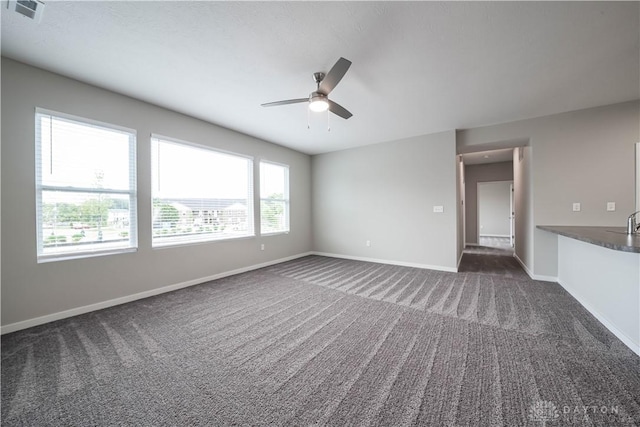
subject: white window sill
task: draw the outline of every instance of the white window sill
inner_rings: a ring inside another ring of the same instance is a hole
[[[288,231],[280,231],[264,233],[259,234],[264,237],[274,236],[279,235],[286,235],[290,233],[290,230],[286,230]]]
[[[256,237],[255,233],[250,235],[246,235],[235,237],[229,237],[213,239],[201,240],[184,241],[180,242],[181,241],[168,242],[159,244],[156,242],[152,242],[152,249],[160,249],[181,247],[214,243],[234,241],[250,239],[254,239]]]
[[[45,255],[39,255],[37,259],[37,264],[44,263],[78,259],[89,258],[103,256],[137,252],[137,247],[132,248],[112,249],[107,250],[86,252],[68,253],[55,254]]]

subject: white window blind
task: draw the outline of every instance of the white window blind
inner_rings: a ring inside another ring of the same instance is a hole
[[[260,202],[261,234],[280,233],[289,232],[289,166],[264,161],[260,161]]]
[[[199,146],[158,136],[152,136],[152,173],[153,223],[152,243],[153,247],[227,239],[240,238],[254,235],[253,209],[253,162],[251,158]]]
[[[135,131],[63,114],[36,109],[36,191],[37,247],[38,261],[42,261],[126,251],[137,248],[136,207],[136,136]]]

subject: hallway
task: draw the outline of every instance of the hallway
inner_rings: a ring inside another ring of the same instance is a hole
[[[496,245],[500,244],[503,246],[490,246],[486,245],[476,246],[468,246],[465,248],[458,272],[463,273],[476,273],[494,275],[521,280],[530,280],[529,276],[522,268],[514,256],[514,250],[509,245],[508,238],[505,237],[506,243],[498,241],[500,238],[489,238],[495,241],[484,242],[483,239],[490,239],[488,238],[481,238],[481,242]]]

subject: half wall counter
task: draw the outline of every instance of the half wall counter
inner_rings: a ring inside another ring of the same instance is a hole
[[[627,235],[625,227],[553,226],[540,226],[536,228],[558,235],[558,282],[564,288],[615,335],[636,353],[640,355],[640,234]]]

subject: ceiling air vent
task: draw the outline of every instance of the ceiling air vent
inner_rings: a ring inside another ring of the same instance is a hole
[[[7,7],[9,10],[13,10],[18,13],[37,22],[40,22],[44,8],[45,4],[38,0],[8,0]]]

